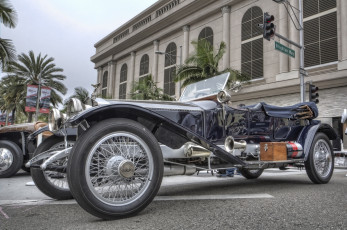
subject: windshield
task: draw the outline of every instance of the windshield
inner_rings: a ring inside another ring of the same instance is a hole
[[[218,92],[224,89],[227,83],[230,73],[225,73],[220,75],[188,85],[183,92],[179,100],[179,101],[184,102],[193,100],[210,96],[218,94]]]

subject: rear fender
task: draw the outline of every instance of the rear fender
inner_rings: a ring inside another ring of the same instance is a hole
[[[333,140],[337,138],[337,135],[334,129],[329,125],[324,123],[319,123],[321,124],[314,125],[310,127],[305,138],[304,139],[304,150],[305,162],[308,158],[308,157],[310,150],[312,146],[313,140],[316,134],[316,133],[321,132],[326,134],[330,140]]]
[[[159,142],[170,147],[177,147],[174,142],[183,140],[186,142],[191,141],[207,149],[212,152],[218,157],[230,163],[244,166],[246,163],[234,156],[230,154],[221,148],[183,126],[182,126],[155,112],[139,106],[128,104],[112,104],[92,108],[77,115],[68,121],[66,125],[77,126],[82,122],[87,121],[91,126],[95,123],[110,118],[124,118],[133,120],[139,122],[152,132]]]

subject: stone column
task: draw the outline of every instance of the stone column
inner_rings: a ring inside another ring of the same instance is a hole
[[[223,57],[223,69],[229,68],[230,66],[230,16],[231,10],[230,6],[225,6],[220,10],[222,10],[223,20],[223,40],[226,44],[226,51]]]
[[[288,14],[288,22],[290,22],[288,26],[289,28],[289,39],[299,44],[300,43],[300,39],[299,32],[295,27]],[[290,64],[290,71],[294,71],[294,70],[298,71],[300,66],[300,50],[294,46],[293,45],[289,45],[290,48],[296,51],[297,54],[295,60],[294,58],[290,58],[289,60]],[[299,9],[299,1],[297,0],[290,0],[291,5],[297,9]],[[295,10],[294,12],[298,15],[298,11]],[[298,23],[296,21],[296,26],[299,27]],[[292,14],[292,18],[295,18],[294,14],[293,16]]]
[[[188,25],[184,25],[182,29],[183,29],[183,45],[182,60],[182,64],[184,64],[185,60],[188,58],[189,54],[189,38],[190,26]]]
[[[288,15],[286,10],[284,6],[280,5],[279,8],[279,20],[276,20],[279,22],[277,30],[279,31],[277,32],[287,38],[288,36],[288,23],[290,24],[292,23],[290,19],[288,22]],[[279,73],[285,73],[289,71],[289,56],[285,54],[279,52]],[[286,41],[282,40],[279,42],[284,45],[288,47],[288,43]],[[297,59],[299,58],[297,54],[296,60]]]
[[[130,95],[132,87],[135,81],[135,61],[136,53],[134,50],[132,53],[131,51],[131,56],[129,72],[129,77],[127,81],[127,94],[126,98],[129,99],[131,99],[131,95]]]
[[[113,98],[114,98],[115,92],[115,85],[114,87],[115,81],[115,66],[116,62],[115,61],[111,61],[109,62],[108,63],[108,72],[109,74],[107,88],[107,96]]]
[[[341,39],[341,44],[340,53],[341,51],[340,57],[341,57],[339,61],[338,68],[339,70],[346,69],[347,69],[347,1],[345,0],[339,0],[338,2],[338,6],[340,6],[340,9],[338,9],[338,16],[340,19],[340,25],[341,31],[340,29],[340,34],[339,38]]]
[[[102,80],[102,67],[99,67],[97,70],[97,80],[96,84],[100,83],[100,85],[97,90],[97,94],[101,95],[99,94],[101,94]]]
[[[158,59],[159,61],[158,56],[159,54],[154,53],[157,51],[159,51],[159,40],[155,40],[153,43],[154,47],[153,60],[153,65],[152,70],[153,80],[156,82],[158,82]]]

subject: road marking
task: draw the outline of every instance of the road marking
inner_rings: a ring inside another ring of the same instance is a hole
[[[7,219],[9,219],[9,217],[2,209],[2,207],[0,207],[0,213]]]
[[[196,195],[176,196],[159,196],[155,197],[154,201],[171,201],[190,200],[219,200],[238,199],[251,199],[270,198],[274,198],[274,197],[268,194],[235,194],[233,195]]]
[[[154,200],[155,201],[172,201],[193,200],[218,200],[241,199],[255,199],[270,198],[274,198],[274,197],[268,194],[234,194],[232,195],[197,195],[175,196],[156,196]],[[13,206],[18,206],[39,205],[53,205],[76,204],[78,203],[74,200],[70,200],[62,201],[53,200],[47,199],[49,200],[0,200],[0,205]],[[0,211],[1,213],[1,208]]]

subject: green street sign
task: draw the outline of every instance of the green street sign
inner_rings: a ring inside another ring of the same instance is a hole
[[[275,49],[280,51],[285,54],[289,55],[291,57],[295,58],[295,51],[281,44],[280,43],[275,41]]]

